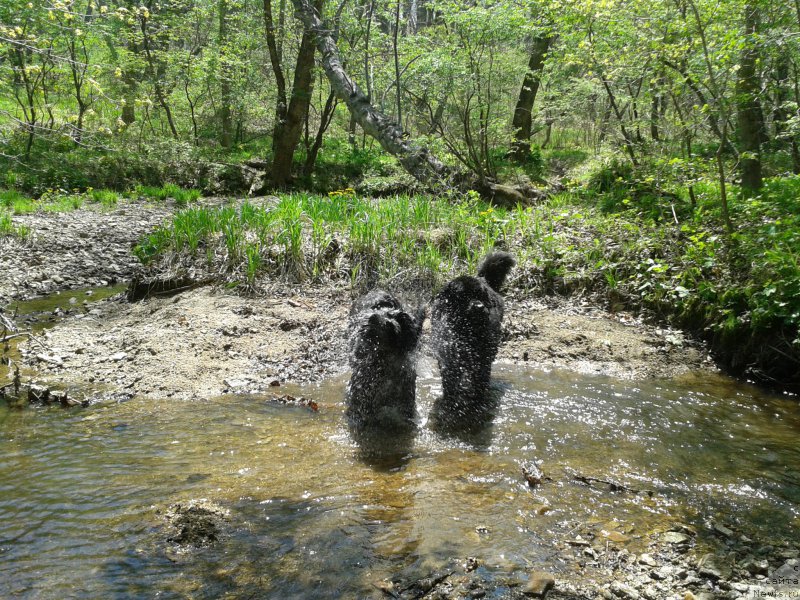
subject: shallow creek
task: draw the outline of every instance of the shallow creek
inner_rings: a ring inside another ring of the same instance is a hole
[[[320,411],[274,404],[263,397],[228,396],[201,403],[141,399],[68,410],[57,407],[11,409],[0,403],[0,596],[30,598],[272,597],[289,598],[353,597],[376,593],[373,583],[397,573],[421,578],[444,566],[449,558],[477,557],[484,577],[500,579],[542,568],[560,577],[575,568],[559,554],[569,541],[590,538],[595,546],[620,545],[640,553],[652,534],[676,524],[724,523],[764,539],[793,537],[800,529],[800,406],[795,399],[776,397],[722,377],[634,383],[567,372],[542,372],[498,363],[494,371],[500,405],[492,428],[473,439],[445,438],[429,430],[424,419],[440,387],[429,360],[423,359],[418,387],[422,426],[413,440],[381,440],[372,448],[355,444],[343,423],[344,377],[313,386],[280,390],[313,398]],[[170,504],[204,498],[230,511],[229,518],[215,544],[183,553],[167,542],[163,514]],[[522,474],[522,467],[536,459],[549,480],[531,489]],[[640,493],[610,491],[607,485],[584,485],[574,474],[617,482]]]

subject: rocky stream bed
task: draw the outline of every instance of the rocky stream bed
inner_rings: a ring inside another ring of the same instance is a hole
[[[282,393],[283,386],[324,380],[346,370],[344,327],[352,295],[345,285],[295,287],[277,283],[259,297],[244,297],[209,284],[169,297],[154,297],[131,303],[120,293],[94,303],[97,290],[129,280],[140,266],[130,250],[136,241],[174,211],[174,206],[125,203],[110,211],[83,209],[68,213],[38,213],[13,218],[32,230],[30,239],[0,238],[0,307],[41,295],[86,288],[91,292],[46,316],[55,323],[19,346],[23,382],[88,403],[142,397],[163,398],[166,412],[170,401],[207,399],[230,393]],[[800,545],[789,539],[760,539],[757,531],[746,531],[724,522],[708,522],[700,526],[676,522],[660,531],[647,533],[634,551],[628,548],[629,535],[623,531],[606,531],[585,523],[574,523],[557,550],[562,568],[557,574],[537,568],[509,574],[506,579],[486,578],[477,559],[453,556],[452,567],[423,579],[398,576],[374,582],[374,597],[415,598],[547,597],[551,598],[698,599],[788,598],[800,596]],[[703,347],[675,331],[650,326],[625,313],[611,314],[579,299],[529,297],[514,288],[511,282],[500,362],[530,365],[540,370],[565,369],[634,381],[650,377],[677,377],[716,370]],[[192,532],[215,532],[226,527],[225,510],[200,510],[192,503],[191,510],[165,509],[169,544],[190,550],[215,542],[213,536],[193,539]],[[589,479],[580,483],[601,488],[606,493],[630,493],[609,481]],[[547,480],[529,479],[531,487],[551,485]],[[193,527],[194,517],[203,519],[202,527]]]

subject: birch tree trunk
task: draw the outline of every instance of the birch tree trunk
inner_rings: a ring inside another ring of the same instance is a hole
[[[320,54],[323,68],[334,92],[347,106],[352,116],[367,134],[377,140],[385,151],[396,157],[406,171],[423,183],[434,183],[449,179],[456,173],[445,165],[426,148],[415,144],[406,138],[399,124],[373,107],[366,96],[344,70],[331,29],[326,27],[320,15],[308,0],[292,0],[298,17],[303,22],[306,31],[313,34]]]

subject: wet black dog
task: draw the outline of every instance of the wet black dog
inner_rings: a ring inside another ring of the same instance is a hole
[[[504,311],[504,301],[499,292],[515,262],[509,253],[497,251],[487,255],[479,267],[477,276],[461,276],[449,282],[434,299],[431,311],[433,353],[438,362],[442,378],[443,396],[435,401],[432,414],[433,423],[441,428],[472,429],[482,426],[491,415],[495,404],[489,392],[491,370],[501,339],[501,327]]]
[[[352,426],[394,431],[409,430],[415,427],[416,408],[415,401],[416,371],[416,352],[425,315],[424,309],[418,309],[413,315],[405,311],[399,301],[387,292],[375,290],[355,302],[351,310],[348,329],[349,345],[349,362],[352,372],[346,394],[347,408],[346,413]]]

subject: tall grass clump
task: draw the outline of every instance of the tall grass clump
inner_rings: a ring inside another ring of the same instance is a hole
[[[309,281],[353,277],[359,282],[367,283],[407,276],[431,280],[449,276],[459,269],[474,268],[482,254],[515,233],[515,221],[507,211],[486,205],[475,195],[466,195],[461,203],[424,196],[402,196],[380,200],[364,199],[347,188],[324,196],[304,194],[285,195],[273,206],[257,207],[245,202],[241,207],[190,208],[178,213],[169,224],[142,240],[134,252],[145,263],[166,252],[186,250],[195,254],[200,246],[218,247],[222,258],[219,267],[230,277],[249,283],[264,275],[295,281]]]
[[[106,208],[112,208],[116,206],[120,197],[118,193],[112,190],[104,189],[89,189],[88,194],[92,201],[100,204]]]
[[[29,237],[31,232],[27,226],[18,226],[14,225],[11,217],[12,216],[6,213],[0,213],[0,238],[12,236],[24,239]]]
[[[168,183],[160,187],[156,186],[142,185],[136,186],[135,191],[137,195],[153,200],[164,201],[171,197],[178,206],[185,206],[199,199],[201,192],[195,189],[186,189],[172,183]]]

